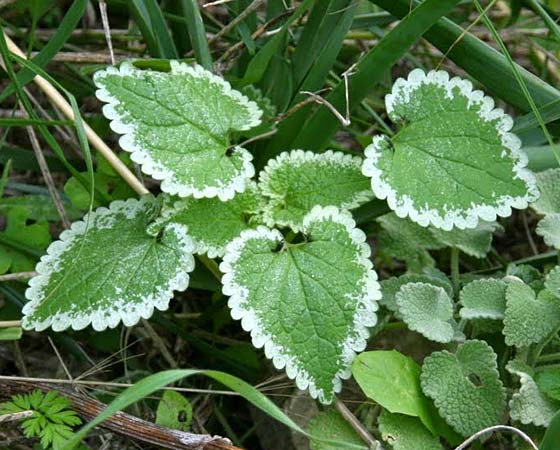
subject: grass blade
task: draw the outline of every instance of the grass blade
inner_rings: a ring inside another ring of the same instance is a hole
[[[180,0],[182,11],[187,23],[187,29],[194,52],[198,63],[208,70],[212,70],[212,59],[206,36],[204,24],[200,12],[198,4],[195,0]]]
[[[178,54],[164,19],[161,9],[155,0],[132,0],[128,3],[130,11],[144,38],[148,47],[151,56],[165,58],[169,59],[178,58]]]

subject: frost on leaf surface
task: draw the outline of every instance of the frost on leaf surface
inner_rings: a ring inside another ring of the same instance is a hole
[[[519,365],[514,362],[510,362],[506,367],[509,372],[518,376],[520,384],[519,390],[513,394],[509,403],[510,415],[512,419],[520,422],[526,425],[531,424],[538,426],[544,427],[548,426],[552,418],[560,408],[560,403],[549,398],[540,391],[534,379],[530,370]]]
[[[412,417],[400,414],[393,414],[385,410],[383,410],[378,419],[378,427],[382,437],[383,441],[387,442],[395,450],[442,450],[443,448],[438,438],[430,433],[417,418]]]
[[[553,168],[537,173],[536,175],[537,183],[540,193],[540,197],[531,206],[537,213],[545,215],[560,213],[560,168]]]
[[[458,327],[453,318],[453,304],[452,300],[444,288],[425,283],[419,282],[417,283],[409,283],[402,286],[396,294],[396,302],[403,320],[411,330],[418,332],[428,339],[437,342],[444,343],[448,343],[452,341],[458,331]]]
[[[525,347],[531,344],[539,342],[544,339],[560,325],[560,299],[546,289],[541,291],[536,295],[532,288],[520,281],[514,281],[509,284],[506,291],[506,306],[503,332],[506,344],[518,347]]]
[[[553,247],[560,250],[560,214],[550,214],[541,219],[537,226],[536,231],[537,234],[543,237],[544,241],[549,247]]]
[[[94,329],[99,331],[109,327],[116,327],[121,320],[127,327],[136,324],[141,317],[149,318],[155,309],[166,310],[174,290],[181,291],[188,287],[189,273],[194,267],[193,251],[194,245],[189,237],[185,226],[173,223],[166,224],[157,235],[148,235],[146,228],[158,208],[150,195],[139,200],[115,201],[108,208],[102,207],[85,216],[83,220],[73,223],[71,229],[61,233],[59,240],[52,243],[36,267],[38,275],[30,280],[26,295],[29,301],[24,307],[22,324],[25,329],[43,330],[50,326],[57,332],[70,327],[77,330],[85,328],[91,323]]]
[[[310,440],[310,448],[313,450],[343,450],[346,448],[355,450],[360,447],[365,449],[366,447],[362,439],[351,426],[334,407],[331,407],[321,412],[308,423],[307,432],[312,436],[324,439],[345,443],[350,445],[346,447],[333,443],[329,443],[313,439]]]
[[[421,382],[424,393],[433,399],[438,411],[451,427],[464,436],[469,436],[486,427],[499,424],[505,404],[505,392],[497,368],[497,357],[493,350],[485,341],[471,340],[459,345],[455,354],[445,351],[435,352],[425,359],[422,369]]]
[[[261,112],[255,103],[230,87],[229,83],[198,66],[171,61],[171,71],[167,73],[137,69],[129,63],[123,63],[120,68],[110,67],[95,74],[94,81],[98,89],[96,94],[99,99],[108,103],[103,109],[104,115],[111,120],[111,128],[121,135],[120,144],[123,149],[132,153],[131,158],[141,165],[143,172],[162,182],[161,187],[164,192],[181,196],[216,197],[226,201],[245,189],[248,179],[254,175],[254,168],[251,162],[252,157],[248,151],[238,146],[230,146],[230,132],[250,129],[260,123]]]
[[[309,388],[311,395],[325,403],[330,403],[341,387],[341,379],[350,376],[350,365],[356,353],[365,349],[368,327],[375,325],[377,304],[380,294],[377,276],[369,259],[370,249],[364,233],[356,227],[350,213],[334,208],[317,206],[303,220],[303,231],[307,240],[300,243],[287,243],[279,231],[260,226],[253,230],[245,230],[227,246],[220,268],[224,274],[222,281],[224,294],[230,296],[229,304],[233,319],[241,319],[242,327],[251,334],[255,348],[264,347],[265,353],[278,369],[284,368],[300,389]]]
[[[462,319],[472,320],[473,319],[487,319],[500,320],[504,318],[506,306],[506,291],[507,285],[504,281],[496,279],[482,279],[473,281],[464,286],[460,293],[460,300],[462,307],[459,312]]]
[[[162,218],[156,222],[174,222],[182,224],[188,227],[188,233],[193,239],[196,245],[195,252],[199,254],[206,254],[211,258],[222,257],[225,251],[225,246],[245,229],[254,228],[254,221],[252,215],[259,212],[262,208],[262,198],[258,192],[254,183],[250,183],[245,192],[236,195],[233,199],[224,202],[216,198],[208,198],[198,199],[192,198],[180,199],[176,201],[171,200],[172,205],[163,207]]]
[[[560,266],[556,266],[548,273],[544,282],[545,287],[553,294],[560,299]]]
[[[382,296],[379,303],[394,313],[396,317],[402,317],[399,311],[399,307],[397,303],[396,296],[401,287],[409,283],[425,283],[439,287],[444,289],[449,296],[453,296],[453,289],[451,284],[446,280],[436,276],[432,276],[426,273],[420,274],[406,274],[399,277],[394,277],[380,281]]]
[[[479,220],[494,221],[497,216],[510,216],[512,207],[522,209],[538,198],[538,192],[534,176],[526,167],[527,158],[520,148],[521,141],[510,132],[514,121],[500,109],[495,109],[493,100],[474,88],[469,81],[458,78],[449,79],[449,75],[442,71],[424,72],[416,68],[409,74],[408,79],[399,79],[394,83],[392,91],[386,98],[386,109],[392,121],[402,126],[394,137],[376,136],[366,150],[362,173],[371,178],[372,189],[378,198],[387,199],[389,206],[400,217],[408,217],[423,226],[432,225],[443,230],[474,228]]]
[[[269,226],[289,226],[295,231],[301,231],[304,216],[316,205],[324,206],[331,205],[346,209],[353,209],[365,203],[373,198],[368,179],[361,174],[362,158],[330,150],[323,153],[314,153],[310,151],[294,150],[282,153],[276,158],[268,161],[267,165],[259,175],[259,186],[262,192],[269,200],[264,212],[265,223]]]

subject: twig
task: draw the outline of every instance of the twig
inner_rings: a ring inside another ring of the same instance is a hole
[[[70,229],[71,224],[63,205],[58,191],[54,183],[54,180],[47,164],[34,129],[32,126],[27,126],[26,130],[28,134],[30,142],[35,154],[36,159],[54,205],[65,229]]]
[[[15,280],[31,278],[37,275],[37,272],[33,271],[29,271],[31,272],[21,272],[13,273],[2,275],[0,275],[0,282],[12,281]]]
[[[87,123],[84,123],[85,132],[90,143],[95,147],[122,178],[140,195],[148,194],[149,192],[136,177]],[[44,78],[37,74],[33,80],[38,86],[53,103],[60,108],[64,115],[74,121],[74,114],[71,106],[61,94]],[[4,37],[11,52],[22,58],[26,58],[24,54],[8,36],[3,30]]]
[[[341,123],[344,127],[350,125],[350,120],[342,115],[332,104],[322,97],[313,92],[307,91],[302,91],[299,93],[307,95],[314,99],[316,102],[325,106],[330,110]]]
[[[142,324],[148,335],[151,339],[153,343],[158,349],[171,368],[178,368],[179,366],[177,362],[173,357],[167,348],[164,342],[151,325],[148,320],[142,318]]]
[[[21,321],[19,320],[12,320],[10,321],[0,321],[0,329],[5,328],[9,328],[20,327],[21,325]]]
[[[487,433],[491,433],[497,431],[505,431],[510,432],[516,434],[522,438],[526,443],[530,445],[533,450],[538,450],[538,448],[529,436],[522,431],[514,427],[502,425],[498,425],[483,429],[476,433],[472,436],[465,440],[462,444],[455,448],[455,450],[464,450],[472,443],[476,440],[483,435]]]
[[[250,5],[223,28],[208,41],[208,45],[210,46],[220,38],[236,27],[236,26],[244,21],[248,16],[259,8],[264,2],[264,0],[254,0]]]
[[[110,57],[111,64],[115,66],[115,59],[112,42],[111,34],[108,17],[107,10],[107,5],[105,0],[99,0],[99,6],[102,22],[104,32]]]
[[[51,60],[51,62],[70,62],[80,64],[115,64],[115,62],[111,60],[111,55],[107,52],[98,51],[100,52],[64,52],[60,51]],[[130,58],[129,55],[119,53],[118,58],[119,61]],[[35,56],[40,52],[31,52],[31,57]],[[116,56],[114,56],[115,60]]]
[[[19,412],[16,413],[12,413],[3,415],[0,415],[0,423],[19,421],[33,416],[35,411],[29,410],[25,411]]]
[[[335,401],[335,407],[356,432],[367,444],[369,449],[374,450],[383,450],[381,443],[374,438],[364,426],[355,416],[344,404],[338,397]]]
[[[173,450],[240,450],[227,439],[222,437],[190,433],[164,428],[131,415],[121,412],[116,413],[98,426],[115,433],[129,437],[136,440]],[[9,377],[1,377],[0,382],[0,397],[7,399],[16,394],[29,393],[36,389],[48,392],[55,389],[72,401],[71,408],[87,421],[91,421],[108,406],[71,388],[38,382],[15,381]]]

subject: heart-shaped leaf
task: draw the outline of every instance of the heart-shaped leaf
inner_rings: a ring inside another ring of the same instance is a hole
[[[520,148],[520,140],[510,132],[514,121],[500,109],[494,109],[494,101],[479,91],[475,91],[469,81],[458,78],[449,79],[449,75],[442,71],[431,71],[427,74],[417,68],[409,74],[408,79],[398,79],[386,99],[386,107],[390,118],[401,126],[397,134],[390,139],[385,136],[375,136],[372,144],[366,148],[363,173],[371,178],[372,189],[378,198],[387,199],[389,206],[400,217],[408,217],[423,226],[431,225],[446,230],[455,228],[475,228],[479,220],[494,221],[497,216],[510,216],[512,207],[523,209],[539,197],[534,176],[526,167],[527,158]]]
[[[504,318],[506,306],[506,291],[507,285],[504,281],[496,279],[483,279],[479,280],[475,280],[467,284],[460,292],[460,301],[463,306],[460,311],[461,318],[469,320],[476,319],[489,319],[500,320]]]
[[[527,285],[519,281],[514,281],[509,284],[506,291],[506,307],[503,332],[506,344],[518,347],[525,347],[531,344],[539,342],[560,325],[560,299],[547,290],[541,290],[537,297],[534,291]]]
[[[560,214],[558,213],[546,215],[543,219],[542,218],[539,222],[536,229],[537,234],[543,237],[544,241],[548,246],[553,248],[560,249]]]
[[[442,417],[459,433],[465,436],[469,436],[486,427],[499,424],[505,404],[505,393],[497,368],[497,358],[492,348],[484,341],[472,340],[459,345],[455,354],[445,351],[435,352],[425,359],[422,369],[421,382],[424,393],[433,399]]]
[[[310,151],[295,150],[282,153],[276,158],[268,161],[267,165],[259,175],[259,186],[264,196],[268,197],[269,201],[264,212],[265,223],[269,226],[289,226],[295,231],[301,231],[303,218],[315,205],[325,206],[332,205],[346,209],[353,209],[365,203],[373,198],[368,179],[361,174],[362,158],[330,150],[323,153],[314,153]]]
[[[194,245],[183,225],[170,223],[161,228],[156,235],[147,234],[146,227],[160,208],[150,195],[139,200],[113,201],[108,208],[102,207],[85,216],[83,220],[73,223],[71,229],[61,233],[59,240],[52,243],[36,268],[38,275],[30,280],[25,296],[31,301],[24,306],[22,324],[25,329],[43,330],[50,326],[57,332],[70,327],[77,330],[82,329],[91,324],[95,330],[100,331],[108,327],[115,327],[121,320],[127,326],[133,326],[141,317],[148,318],[153,314],[153,309],[166,310],[174,290],[182,291],[188,287],[189,273],[194,267],[193,251]]]
[[[170,198],[171,205],[164,205],[160,218],[154,223],[156,227],[163,223],[172,222],[179,223],[187,226],[189,235],[194,241],[196,246],[195,253],[206,254],[211,258],[222,257],[225,251],[225,246],[244,230],[256,226],[256,220],[252,215],[262,211],[264,200],[257,190],[256,186],[252,181],[245,191],[236,195],[233,199],[224,202],[217,198],[205,198],[201,199],[189,198],[174,201]]]
[[[457,325],[453,318],[453,303],[451,298],[443,288],[426,283],[420,282],[404,284],[396,294],[396,302],[403,320],[411,330],[418,332],[428,339],[436,342],[445,343],[451,342],[455,336],[459,337]]]
[[[266,356],[280,369],[285,367],[289,377],[295,380],[300,389],[308,388],[312,396],[325,403],[330,403],[341,387],[341,379],[350,376],[350,365],[357,351],[362,351],[365,347],[368,329],[376,323],[376,310],[380,292],[376,274],[369,259],[370,249],[364,233],[356,227],[350,213],[331,207],[316,206],[303,220],[304,243],[287,243],[280,232],[261,226],[254,230],[245,230],[226,247],[226,252],[220,267],[223,273],[224,294],[230,296],[229,304],[233,319],[240,319],[244,329],[251,332],[253,343],[257,348],[264,347]]]
[[[95,74],[94,81],[98,89],[96,94],[99,99],[108,103],[103,109],[104,115],[111,120],[111,128],[122,135],[119,143],[123,149],[132,153],[131,159],[141,165],[143,172],[162,182],[161,187],[164,192],[181,196],[216,197],[226,201],[245,189],[248,179],[254,175],[251,154],[246,150],[229,142],[229,132],[237,130],[247,130],[259,124],[262,113],[255,103],[230,87],[229,83],[198,66],[171,61],[171,71],[166,73],[149,70],[140,70],[128,63],[123,63],[120,68],[110,67]]]

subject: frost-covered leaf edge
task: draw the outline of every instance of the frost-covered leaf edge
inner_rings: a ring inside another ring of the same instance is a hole
[[[496,200],[503,203],[496,208],[488,205],[474,205],[466,211],[466,217],[461,217],[462,210],[448,210],[443,218],[436,209],[419,210],[414,205],[414,201],[406,195],[401,198],[397,198],[395,189],[381,179],[382,172],[376,165],[379,158],[379,147],[387,137],[383,135],[374,136],[371,144],[366,147],[362,173],[371,178],[372,190],[379,199],[386,199],[390,208],[401,218],[407,217],[422,226],[431,225],[448,231],[455,227],[460,229],[475,228],[480,219],[490,222],[496,221],[497,216],[506,217],[511,216],[512,208],[523,209],[538,198],[538,190],[534,174],[527,168],[528,158],[521,148],[521,140],[514,134],[509,132],[513,126],[513,119],[500,108],[495,108],[494,100],[479,90],[475,90],[470,81],[456,77],[449,79],[448,72],[431,70],[427,74],[419,68],[410,72],[407,79],[400,78],[395,81],[391,92],[385,99],[387,112],[391,114],[394,110],[393,106],[396,101],[397,92],[404,92],[406,97],[424,84],[435,84],[445,88],[451,97],[453,88],[459,88],[461,94],[469,100],[469,105],[479,104],[482,110],[481,119],[487,121],[499,119],[496,129],[502,140],[502,146],[510,151],[510,156],[515,162],[513,169],[516,177],[524,181],[528,188],[527,196],[519,197],[503,196]]]
[[[285,239],[279,231],[260,225],[256,229],[246,230],[226,246],[226,252],[220,265],[224,295],[231,296],[228,302],[232,318],[241,321],[242,328],[251,334],[252,342],[255,348],[263,347],[266,356],[278,370],[284,369],[289,378],[294,380],[299,390],[309,389],[311,397],[321,399],[325,393],[316,387],[309,374],[297,367],[294,357],[284,354],[281,347],[275,344],[272,337],[264,332],[255,315],[250,309],[245,309],[244,304],[248,294],[246,287],[234,283],[234,266],[248,240],[263,238],[281,242]],[[341,380],[351,377],[351,364],[357,353],[365,349],[370,327],[374,326],[377,321],[375,312],[378,308],[377,301],[382,297],[377,275],[370,259],[371,249],[367,242],[365,233],[357,227],[350,213],[333,206],[316,206],[305,216],[303,226],[305,231],[311,223],[330,220],[343,225],[354,243],[360,248],[360,253],[357,257],[360,264],[366,271],[362,296],[357,302],[362,308],[362,317],[356,315],[354,319],[354,330],[359,337],[356,341],[348,340],[343,343],[345,368],[339,371],[333,380],[335,394],[341,391],[342,385]]]
[[[72,223],[71,228],[62,232],[57,240],[50,245],[36,266],[37,275],[30,279],[25,294],[29,302],[25,304],[22,310],[23,315],[22,324],[24,329],[42,331],[50,326],[55,331],[61,331],[69,327],[75,330],[82,330],[91,324],[96,331],[102,331],[108,327],[113,328],[122,321],[126,326],[133,326],[142,318],[148,319],[153,313],[154,307],[162,311],[167,309],[174,291],[184,291],[189,286],[189,274],[194,268],[195,263],[192,254],[195,246],[184,225],[173,223],[167,225],[168,229],[172,229],[183,245],[182,266],[177,268],[176,276],[168,280],[168,285],[161,290],[159,297],[152,300],[149,305],[142,305],[145,309],[138,309],[132,314],[128,311],[126,315],[114,311],[109,318],[102,318],[96,313],[85,315],[77,320],[70,320],[65,313],[52,315],[46,320],[39,323],[29,322],[26,317],[32,313],[42,302],[41,291],[48,283],[51,275],[56,272],[58,260],[73,243],[87,232],[89,219],[96,216],[105,216],[109,217],[114,213],[122,212],[126,215],[131,214],[134,218],[148,200],[147,196],[140,199],[115,200],[107,207],[101,207],[85,215],[83,219]]]
[[[238,178],[233,178],[230,184],[222,187],[208,186],[201,188],[175,181],[173,170],[165,168],[152,159],[149,153],[135,144],[135,125],[123,123],[121,116],[115,108],[120,102],[103,87],[101,80],[105,74],[124,76],[137,76],[149,70],[138,69],[130,62],[123,62],[119,67],[111,66],[94,74],[93,81],[97,88],[95,94],[98,99],[106,103],[102,108],[103,114],[110,122],[110,126],[113,131],[122,135],[119,139],[119,144],[122,149],[131,153],[131,159],[140,165],[143,172],[157,180],[161,180],[161,188],[163,192],[182,197],[194,196],[195,198],[214,197],[218,196],[223,201],[233,198],[236,192],[241,192],[245,190],[247,180],[254,176],[255,170],[252,162],[253,156],[245,149],[236,145],[233,150],[242,154],[243,163],[243,172]],[[170,63],[171,73],[185,73],[197,78],[205,78],[222,90],[223,94],[232,98],[245,107],[252,119],[238,131],[247,130],[259,125],[261,121],[262,112],[255,103],[231,87],[227,81],[196,64],[191,66],[171,59]]]
[[[285,151],[281,153],[276,157],[267,161],[266,165],[259,174],[258,185],[263,196],[269,199],[282,199],[282,197],[270,189],[269,185],[272,174],[277,171],[282,170],[282,166],[302,164],[310,162],[314,162],[319,165],[324,164],[338,164],[342,167],[354,167],[360,174],[363,160],[360,156],[347,154],[343,152],[330,150],[320,153],[313,152],[308,150],[294,149],[289,151]],[[263,210],[263,220],[268,227],[280,226],[281,227],[289,227],[296,232],[302,229],[301,223],[291,220],[283,222],[275,220],[272,216],[272,206],[267,202]],[[349,201],[337,206],[341,209],[346,209],[350,210],[356,208],[373,199],[374,196],[370,189],[356,193]]]

